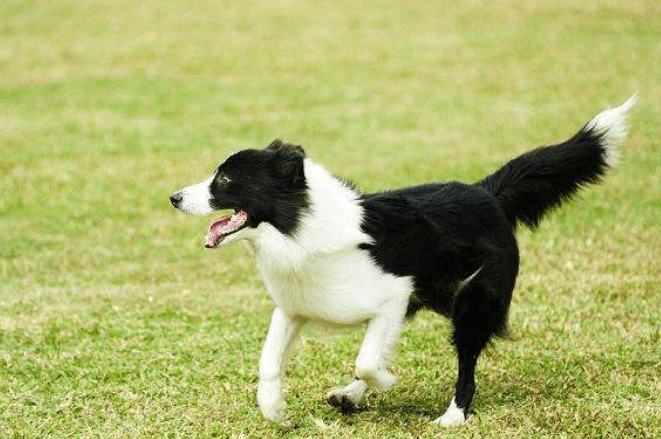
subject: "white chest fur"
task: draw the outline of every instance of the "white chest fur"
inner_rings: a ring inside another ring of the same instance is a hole
[[[411,278],[399,277],[386,273],[377,266],[366,251],[357,248],[360,243],[370,242],[371,238],[360,230],[363,213],[357,193],[332,176],[323,167],[309,160],[305,161],[305,173],[309,189],[310,207],[302,216],[300,225],[293,236],[285,236],[268,224],[259,225],[251,239],[256,262],[270,295],[281,309],[292,316],[299,316],[326,323],[344,325],[356,324],[374,317],[386,303],[396,301],[405,303],[412,290]]]
[[[269,293],[278,306],[287,314],[333,325],[354,325],[370,319],[381,312],[384,305],[396,301],[404,304],[412,290],[411,279],[404,277],[397,277],[384,272],[374,265],[366,252],[356,249],[321,255],[309,259],[295,270],[280,270],[259,256],[255,258]]]

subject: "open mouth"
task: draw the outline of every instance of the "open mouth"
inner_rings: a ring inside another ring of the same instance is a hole
[[[206,239],[205,248],[214,248],[226,237],[237,232],[247,226],[248,214],[242,210],[236,210],[233,214],[226,216],[214,221],[210,226]]]

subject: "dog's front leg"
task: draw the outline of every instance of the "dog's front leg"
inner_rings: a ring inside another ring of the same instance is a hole
[[[291,352],[295,340],[306,320],[289,316],[276,306],[272,316],[270,326],[262,352],[260,363],[260,376],[257,397],[259,406],[264,416],[271,421],[280,422],[284,417],[286,406],[284,399],[283,378],[283,372],[285,364]]]
[[[394,301],[383,308],[382,313],[370,320],[356,363],[356,379],[347,386],[331,391],[328,395],[328,402],[339,409],[344,413],[349,413],[357,409],[365,393],[368,388],[381,392],[386,391],[397,382],[396,377],[387,369],[393,355],[393,350],[402,328],[406,305]]]

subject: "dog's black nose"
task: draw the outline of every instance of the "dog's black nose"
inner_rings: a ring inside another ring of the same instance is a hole
[[[176,193],[170,196],[170,200],[172,204],[175,208],[179,207],[183,197],[182,196],[179,192]]]

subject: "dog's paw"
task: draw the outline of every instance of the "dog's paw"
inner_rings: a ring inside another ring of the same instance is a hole
[[[435,424],[440,425],[444,427],[456,426],[462,424],[466,422],[466,416],[463,409],[459,408],[453,400],[450,406],[442,416],[433,421]]]
[[[344,414],[349,414],[360,410],[360,405],[367,389],[367,385],[365,381],[357,378],[344,388],[338,388],[328,393],[327,400],[330,405],[339,409]]]
[[[327,395],[327,402],[332,406],[340,410],[342,414],[350,414],[359,411],[359,401],[353,399],[351,395],[345,393],[343,388],[339,388],[332,391]]]
[[[258,393],[257,398],[260,409],[265,417],[269,420],[275,422],[283,422],[284,417],[287,406],[284,399],[284,395],[280,381],[274,381],[264,382],[260,381],[258,388]]]

